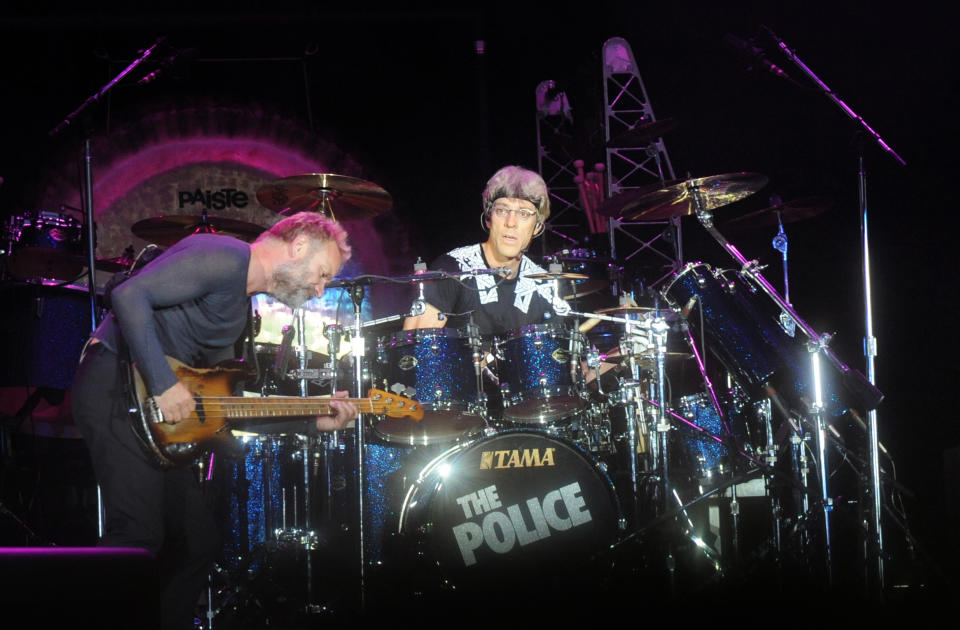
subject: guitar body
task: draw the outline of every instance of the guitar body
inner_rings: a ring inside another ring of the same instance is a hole
[[[222,366],[209,369],[192,368],[173,358],[167,357],[168,362],[179,380],[194,394],[196,409],[188,418],[175,424],[166,423],[136,369],[132,370],[132,388],[134,395],[132,412],[134,429],[148,451],[165,467],[188,465],[206,450],[217,450],[240,454],[241,447],[230,431],[252,423],[262,424],[266,420],[288,420],[292,418],[306,418],[332,414],[329,398],[271,397],[242,397],[233,395],[240,381],[249,378],[249,370]],[[372,388],[365,399],[339,399],[356,404],[361,413],[384,414],[395,417],[408,417],[416,421],[423,418],[423,410],[417,401]]]
[[[134,370],[134,383],[136,395],[137,412],[134,424],[138,435],[152,453],[164,467],[186,465],[192,462],[205,450],[224,450],[228,452],[238,452],[240,448],[238,441],[232,435],[226,417],[216,399],[232,400],[239,382],[249,377],[249,372],[243,369],[220,367],[205,369],[193,368],[169,356],[168,361],[176,376],[197,398],[197,409],[189,418],[176,424],[163,422],[159,411],[148,394],[140,374]]]

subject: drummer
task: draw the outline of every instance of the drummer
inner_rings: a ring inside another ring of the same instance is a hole
[[[496,172],[488,181],[482,193],[483,209],[480,220],[489,237],[482,243],[459,247],[441,256],[431,264],[430,270],[460,272],[486,268],[508,268],[510,273],[501,275],[480,275],[459,282],[453,279],[425,283],[423,313],[404,320],[404,329],[443,327],[447,324],[460,329],[469,322],[470,313],[481,335],[500,334],[549,319],[554,315],[551,303],[553,293],[550,283],[535,281],[524,276],[547,271],[531,261],[524,253],[529,247],[533,238],[540,235],[550,214],[549,194],[545,183],[538,173],[517,166],[505,166]]]

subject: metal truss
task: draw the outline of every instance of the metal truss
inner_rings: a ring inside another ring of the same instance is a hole
[[[662,138],[658,137],[644,141],[638,131],[652,126],[656,119],[629,43],[623,38],[615,37],[606,41],[602,48],[607,188],[610,197],[653,187],[676,177]],[[679,218],[664,221],[627,221],[610,218],[609,227],[611,255],[626,265],[644,269],[641,280],[649,287],[655,287],[679,270],[682,264],[682,244]]]

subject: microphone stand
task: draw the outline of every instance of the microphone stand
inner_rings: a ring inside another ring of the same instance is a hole
[[[877,352],[877,343],[873,333],[873,325],[867,203],[866,180],[863,145],[862,140],[858,145],[858,189],[861,232],[862,268],[864,287],[864,353],[866,358],[867,378],[871,384],[875,384],[875,359]],[[875,409],[868,412],[870,462],[871,524],[872,544],[867,546],[874,555],[875,582],[869,579],[869,557],[867,567],[867,591],[873,586],[881,593],[885,585],[883,540],[881,522],[882,506],[881,506],[878,425],[877,413]],[[856,123],[862,135],[870,136],[878,146],[902,167],[907,163],[871,127],[830,88],[768,27],[761,25],[762,29],[769,34],[791,62],[812,80],[825,96],[831,100],[847,116]]]
[[[91,332],[95,330],[98,324],[97,310],[95,237],[92,161],[91,141],[89,130],[85,128],[84,151],[84,175],[82,195],[82,202],[86,226],[88,278],[89,282],[88,286]],[[72,124],[88,108],[99,101],[119,82],[153,54],[156,48],[164,41],[166,37],[159,37],[154,44],[144,51],[139,58],[133,61],[116,76],[98,91],[86,99],[82,104],[55,127],[48,132],[49,137],[54,137]]]

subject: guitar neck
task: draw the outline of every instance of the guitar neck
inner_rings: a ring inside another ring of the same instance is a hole
[[[369,398],[308,399],[296,397],[268,397],[264,398],[242,397],[202,397],[198,400],[206,407],[216,406],[220,416],[230,419],[288,417],[306,417],[335,414],[330,402],[334,400],[355,404],[361,413],[382,413],[384,403]]]

